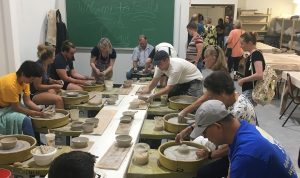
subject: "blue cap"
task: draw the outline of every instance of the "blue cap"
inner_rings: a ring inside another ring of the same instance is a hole
[[[153,60],[153,64],[154,66],[158,65],[161,60],[169,58],[169,55],[166,51],[162,50],[160,51],[158,51],[154,56]]]

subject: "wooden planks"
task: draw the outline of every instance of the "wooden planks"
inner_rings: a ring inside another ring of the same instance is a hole
[[[95,128],[93,133],[97,135],[102,135],[109,124],[114,117],[117,112],[117,110],[109,109],[105,109],[105,108],[101,110],[95,117],[99,119],[99,123],[97,128],[96,129]]]
[[[132,124],[133,121],[129,122],[131,123],[122,123],[120,122],[118,127],[115,133],[116,134],[129,134]]]
[[[107,169],[118,170],[123,161],[129,151],[131,147],[123,148],[117,147],[116,143],[113,143],[111,146],[104,155],[101,159],[96,165],[97,168]]]

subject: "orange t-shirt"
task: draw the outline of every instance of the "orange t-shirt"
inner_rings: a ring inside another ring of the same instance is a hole
[[[30,85],[25,83],[21,84],[20,85],[17,81],[17,77],[16,73],[11,73],[0,77],[0,105],[1,107],[5,107],[10,105],[10,103],[16,103],[20,102],[20,97],[19,99],[20,94],[24,93],[24,95],[29,96],[30,94]]]
[[[241,47],[240,41],[240,37],[244,32],[243,30],[239,29],[235,29],[231,31],[228,38],[227,45],[228,48],[233,48],[232,51],[232,55],[230,56],[235,57],[239,57],[243,55],[243,49]]]

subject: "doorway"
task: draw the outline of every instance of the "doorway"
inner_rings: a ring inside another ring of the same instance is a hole
[[[191,5],[191,6],[189,10],[189,20],[193,14],[198,14],[198,13],[202,14],[204,18],[206,17],[210,17],[212,20],[212,24],[216,26],[219,18],[223,18],[223,20],[225,16],[229,16],[230,17],[230,21],[232,22],[234,18],[234,5],[221,5],[223,4],[217,5],[200,5],[196,4],[198,5]]]

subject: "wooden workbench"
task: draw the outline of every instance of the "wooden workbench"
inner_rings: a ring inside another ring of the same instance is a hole
[[[17,167],[13,165],[0,165],[1,169],[2,168],[8,169],[17,174],[35,175],[39,175],[44,176],[47,174],[48,174],[49,166],[51,165],[45,166],[39,166],[34,162],[33,157],[21,163],[23,165],[18,167]],[[68,146],[56,146],[57,148],[57,153],[55,154],[55,158],[56,157],[64,153],[70,152],[71,150],[72,149]]]
[[[300,71],[300,56],[299,56],[295,54],[279,54],[267,53],[263,53],[264,58],[267,65],[271,66],[274,70],[283,71]]]
[[[142,166],[136,165],[131,160],[130,163],[127,173],[127,178],[179,178],[194,177],[196,176],[196,172],[186,173],[181,172],[177,172],[171,171],[159,165],[158,166],[158,161],[159,155],[158,151],[154,149],[151,149],[149,152],[149,160],[148,164]]]
[[[256,44],[256,48],[260,50],[264,53],[272,53],[272,49],[279,49],[272,46],[265,44],[266,43],[257,42]]]
[[[154,101],[149,107],[147,111],[148,116],[163,116],[167,114],[174,113],[178,112],[179,111],[171,109],[167,106],[158,106],[160,102],[156,101]]]
[[[155,131],[154,128],[154,120],[150,119],[145,119],[140,133],[140,138],[143,139],[175,139],[176,135],[175,133],[171,133],[164,130],[162,131]]]

